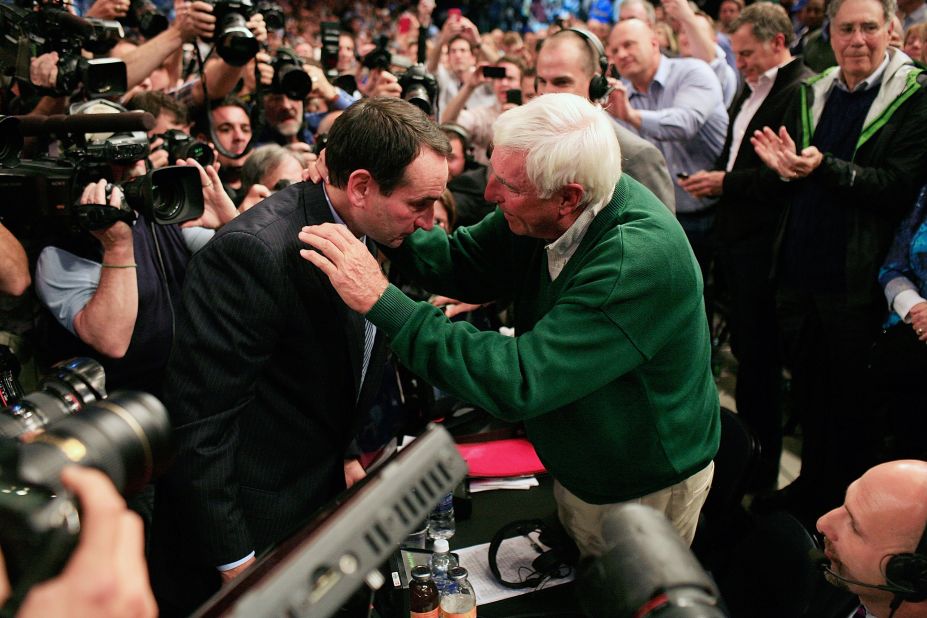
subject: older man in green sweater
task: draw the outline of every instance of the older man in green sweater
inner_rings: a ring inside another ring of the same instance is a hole
[[[304,228],[299,238],[320,251],[304,250],[301,254],[325,273],[346,303],[384,331],[401,361],[431,383],[504,419],[523,421],[540,458],[554,477],[559,516],[586,555],[605,551],[599,522],[607,511],[626,501],[639,501],[662,510],[689,542],[710,485],[720,432],[718,395],[710,372],[709,335],[704,315],[701,274],[683,231],[671,214],[650,191],[620,171],[620,150],[606,113],[583,98],[569,94],[548,94],[503,114],[494,124],[494,149],[485,197],[499,207],[478,224],[447,236],[441,230],[422,231],[397,240],[390,256],[396,265],[429,289],[470,303],[506,298],[514,302],[516,337],[478,331],[467,323],[451,323],[437,307],[412,301],[386,280],[370,253],[345,227],[329,224]],[[432,207],[410,200],[409,209]],[[373,209],[367,216],[388,216]]]

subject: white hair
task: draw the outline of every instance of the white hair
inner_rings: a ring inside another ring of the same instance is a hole
[[[621,153],[613,125],[606,112],[583,97],[566,93],[552,93],[537,97],[528,103],[503,113],[493,125],[493,146],[527,152],[526,173],[542,199],[551,197],[557,190],[570,183],[579,183],[585,191],[582,205],[609,200],[621,175]]]

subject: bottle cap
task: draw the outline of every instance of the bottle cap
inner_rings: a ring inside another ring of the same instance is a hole
[[[428,566],[421,565],[413,567],[412,572],[412,576],[415,580],[426,581],[431,579],[432,575]]]
[[[435,539],[433,542],[433,551],[436,553],[445,553],[449,551],[449,542],[445,539]]]
[[[468,572],[466,568],[457,566],[448,570],[448,578],[452,580],[460,580],[464,579],[468,577]]]

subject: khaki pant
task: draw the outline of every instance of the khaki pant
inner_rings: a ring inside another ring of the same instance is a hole
[[[627,502],[596,505],[587,503],[575,496],[555,480],[553,489],[558,508],[559,519],[576,542],[583,556],[599,556],[607,551],[602,532],[602,523],[606,515],[621,508],[624,504],[635,503],[646,505],[662,512],[676,529],[687,544],[691,544],[695,534],[699,514],[711,486],[715,462],[710,462],[706,467],[681,482],[658,491]]]

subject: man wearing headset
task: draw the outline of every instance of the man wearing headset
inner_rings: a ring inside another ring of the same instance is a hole
[[[883,618],[915,618],[927,616],[927,541],[924,537],[927,518],[927,462],[916,460],[901,460],[882,464],[871,469],[848,487],[844,504],[821,517],[817,523],[817,530],[825,536],[824,552],[829,564],[824,575],[830,583],[858,595],[861,606],[852,616]]]

